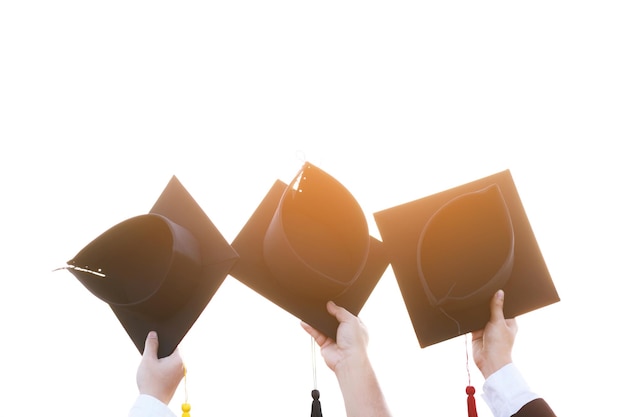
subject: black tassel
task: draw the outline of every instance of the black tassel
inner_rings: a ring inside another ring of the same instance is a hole
[[[311,411],[311,417],[322,417],[321,403],[319,400],[320,394],[318,390],[314,388],[311,393],[313,399]]]

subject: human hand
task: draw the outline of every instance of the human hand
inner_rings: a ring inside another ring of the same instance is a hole
[[[336,341],[310,326],[308,323],[301,322],[302,327],[309,333],[320,347],[320,352],[326,363],[329,368],[336,372],[341,365],[352,359],[361,360],[367,358],[367,346],[369,339],[366,327],[359,318],[355,316],[347,310],[337,305],[333,302],[329,301],[326,306],[328,312],[338,320],[339,324],[337,331],[337,339]]]
[[[491,300],[490,305],[490,319],[483,330],[472,332],[472,342],[473,358],[475,363],[483,375],[485,379],[502,367],[512,362],[512,351],[517,330],[517,324],[514,318],[510,319],[505,319],[503,311],[504,299],[504,291],[498,290]]]
[[[165,404],[169,404],[178,386],[184,375],[184,365],[181,357],[178,348],[169,356],[159,359],[157,353],[159,344],[157,333],[152,331],[147,335],[143,355],[137,371],[136,379],[140,394],[145,394],[153,396]]]
[[[337,319],[339,323],[335,340],[323,334],[306,323],[301,322],[302,326],[313,338],[320,347],[320,352],[329,368],[334,371],[343,395],[347,417],[392,417],[367,354],[367,347],[369,340],[367,329],[360,319],[345,309],[329,301],[326,306],[329,313]]]

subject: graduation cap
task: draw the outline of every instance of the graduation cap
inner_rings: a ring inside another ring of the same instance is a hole
[[[232,243],[240,258],[229,274],[282,308],[330,337],[335,338],[338,322],[326,311],[326,303],[331,300],[357,316],[376,285],[389,263],[384,253],[382,242],[370,236],[366,219],[358,203],[346,188],[334,178],[311,163],[306,162],[289,185],[277,180]]]
[[[504,313],[506,317],[514,317],[559,301],[558,295],[535,238],[510,172],[506,170],[484,178],[423,198],[375,213],[374,216],[420,345],[423,348],[469,332],[483,329],[489,318],[489,301],[498,289],[503,289],[507,295]]]
[[[140,215],[123,221],[103,233],[81,250],[68,264],[67,269],[94,295],[108,303],[139,351],[143,352],[146,336],[151,329],[157,331],[159,338],[159,358],[171,354],[202,312],[237,260],[237,254],[174,175],[148,214]]]

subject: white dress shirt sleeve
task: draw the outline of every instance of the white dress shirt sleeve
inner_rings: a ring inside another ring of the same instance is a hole
[[[176,417],[172,411],[168,407],[168,406],[156,398],[149,395],[140,394],[130,410],[128,417]]]
[[[531,390],[520,372],[513,363],[506,365],[488,377],[483,386],[483,392],[482,396],[494,415],[494,417],[510,417],[519,411],[524,405],[533,400],[540,397]]]

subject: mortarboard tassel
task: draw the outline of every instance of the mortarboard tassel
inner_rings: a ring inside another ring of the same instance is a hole
[[[319,400],[320,393],[317,389],[313,389],[311,393],[313,399],[311,411],[311,417],[322,417],[321,404]]]
[[[468,378],[468,384],[465,391],[468,396],[467,399],[468,417],[478,417],[476,407],[476,403],[474,395],[475,393],[475,389],[471,383],[471,376],[469,366],[469,360],[468,337],[466,333],[465,337],[466,357],[466,367]]]
[[[188,403],[187,382],[187,371],[186,367],[183,368],[184,374],[184,382],[185,398],[184,402],[181,407],[182,411],[183,411],[182,416],[183,417],[190,417],[190,411],[191,407],[189,403]]]
[[[189,412],[191,408],[190,404],[186,402],[182,404],[181,408],[183,412],[182,415],[182,417],[190,417],[190,413]]]
[[[466,388],[466,392],[468,396],[467,401],[468,413],[468,417],[478,417],[477,414],[475,398],[474,397],[475,389],[473,386],[469,385]]]
[[[311,417],[322,417],[321,404],[319,400],[320,394],[317,388],[316,361],[316,343],[313,337],[311,337],[311,347],[312,359],[313,377],[314,389],[310,392],[313,399],[311,409]]]

